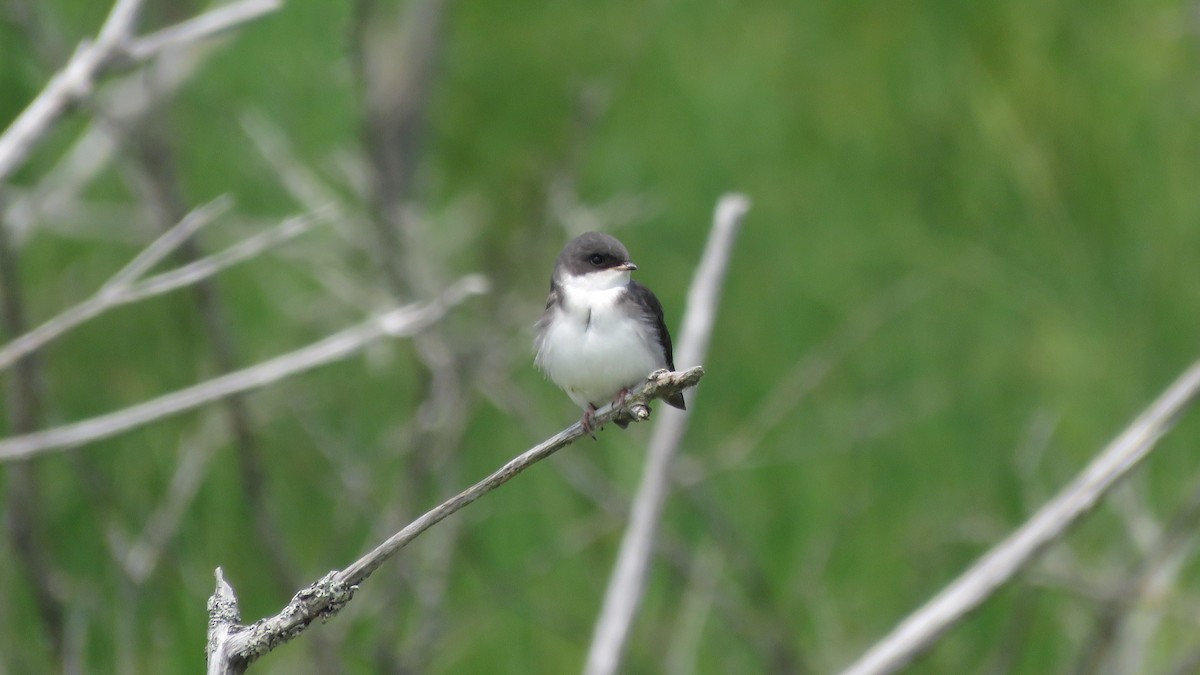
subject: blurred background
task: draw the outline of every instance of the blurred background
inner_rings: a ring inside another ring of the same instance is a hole
[[[13,437],[109,413],[299,348],[394,306],[430,299],[463,274],[485,273],[492,291],[464,302],[416,340],[383,338],[351,356],[264,388],[67,450],[1,466],[5,531],[0,546],[0,672],[186,673],[201,669],[214,567],[222,566],[248,621],[277,612],[299,587],[348,564],[417,515],[578,418],[579,411],[533,368],[530,342],[559,247],[579,231],[605,229],[625,241],[676,330],[719,195],[737,189],[754,201],[736,248],[649,580],[622,671],[633,673],[824,673],[845,665],[1036,510],[1195,358],[1200,321],[1200,23],[1195,2],[1039,0],[892,3],[851,1],[539,2],[296,0],[236,31],[106,75],[93,96],[62,119],[0,191],[5,342],[88,298],[160,233],[195,207],[228,193],[236,204],[153,271],[167,271],[244,241],[295,214],[326,213],[312,229],[204,282],[103,312],[0,374],[6,392],[0,437]],[[578,672],[642,468],[649,424],[573,445],[428,532],[379,571],[340,615],[266,656],[251,673]],[[1200,490],[1200,415],[1191,414],[1093,515],[911,668],[928,673],[1196,673],[1200,572],[1191,545]],[[105,17],[111,5],[95,0],[0,0],[0,126],[8,126]],[[208,8],[190,0],[148,0],[139,34],[182,21]]]

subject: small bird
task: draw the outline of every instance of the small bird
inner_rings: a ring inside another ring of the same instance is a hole
[[[558,257],[551,278],[551,288],[543,314],[537,323],[534,343],[536,365],[578,405],[585,410],[580,423],[591,434],[596,408],[611,400],[618,405],[622,404],[630,389],[654,371],[665,368],[674,370],[671,336],[664,322],[662,306],[651,290],[631,279],[630,272],[637,269],[624,245],[613,236],[590,231],[567,243]],[[675,408],[685,409],[683,394],[678,392],[664,400]],[[617,424],[623,428],[629,423],[618,419]]]

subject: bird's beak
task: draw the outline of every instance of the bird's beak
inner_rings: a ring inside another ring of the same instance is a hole
[[[615,269],[623,271],[632,271],[638,269],[637,265],[631,261],[627,261],[615,267]]]

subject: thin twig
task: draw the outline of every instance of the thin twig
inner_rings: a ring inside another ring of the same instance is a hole
[[[178,223],[168,229],[107,281],[100,289],[99,295],[116,295],[139,279],[201,229],[228,211],[233,205],[232,199],[225,194],[212,201],[187,213]]]
[[[121,46],[114,38],[125,37],[142,4],[142,0],[117,0],[99,33],[100,37],[93,43],[81,43],[65,67],[55,75],[43,90],[0,136],[0,184],[4,183],[24,162],[45,134],[71,105],[89,95],[97,78]]]
[[[22,357],[38,349],[84,323],[118,306],[133,303],[196,283],[259,254],[306,231],[316,224],[325,221],[320,214],[295,216],[266,231],[253,236],[224,250],[174,270],[167,271],[141,280],[135,278],[183,242],[178,233],[188,230],[188,234],[214,219],[227,205],[226,200],[219,199],[193,211],[177,225],[161,237],[88,299],[71,307],[30,331],[0,347],[0,371],[5,370]],[[142,259],[150,249],[156,249],[151,259]]]
[[[132,37],[144,0],[116,0],[114,5],[99,32],[95,43],[96,47],[107,52],[114,52]]]
[[[122,296],[122,303],[131,303],[191,285],[215,275],[233,266],[257,256],[306,232],[317,224],[329,222],[328,209],[308,214],[294,216],[283,221],[277,225],[218,252],[197,260],[181,267],[146,278],[129,288]]]
[[[0,463],[90,443],[174,414],[189,410],[230,395],[265,386],[300,372],[344,358],[383,336],[404,337],[411,336],[441,318],[447,310],[469,297],[484,292],[488,284],[482,277],[472,275],[459,280],[435,301],[394,309],[300,349],[247,368],[111,413],[36,433],[0,440]]]
[[[91,107],[93,117],[71,146],[43,176],[39,177],[35,187],[6,204],[4,215],[10,228],[15,230],[18,237],[26,236],[42,223],[72,223],[74,227],[84,226],[101,230],[106,241],[113,239],[116,228],[92,214],[78,215],[80,194],[112,163],[117,150],[134,130],[141,129],[151,111],[169,100],[215,50],[197,47],[154,62],[142,71],[122,78],[106,87]],[[124,226],[136,225],[140,218],[129,217],[118,220]]]
[[[584,435],[581,424],[577,423],[513,460],[484,480],[422,516],[341,573],[339,579],[350,585],[359,583],[393,554],[429,527],[507,481],[532,464],[548,456]],[[703,375],[703,369],[698,366],[675,373],[663,371],[653,374],[642,387],[628,398],[625,407],[632,408],[656,398],[664,397],[673,391],[681,391],[695,385]],[[602,426],[624,411],[609,404],[596,413],[594,421],[596,426]]]
[[[630,519],[596,624],[584,671],[588,675],[610,675],[618,670],[631,624],[642,597],[657,530],[670,484],[671,465],[687,426],[687,413],[667,408],[654,428],[642,481],[634,500]],[[686,365],[703,361],[711,335],[722,285],[736,235],[750,203],[744,195],[732,194],[723,196],[718,203],[709,240],[689,291],[677,357],[678,362]]]
[[[132,39],[125,48],[126,55],[135,62],[148,60],[168,49],[177,49],[209,38],[282,8],[283,0],[241,0],[219,6],[197,16],[147,35]]]
[[[147,37],[145,43],[139,43],[132,33],[145,0],[117,0],[101,28],[95,41],[81,43],[63,69],[56,74],[39,94],[0,136],[0,184],[6,183],[13,173],[22,166],[47,133],[72,105],[90,96],[98,79],[108,70],[118,65],[124,66],[135,65],[176,44],[188,44],[217,30],[224,30],[258,17],[278,7],[278,3],[246,1],[238,4],[241,8],[259,4],[258,12],[245,11],[233,17],[225,6]],[[203,20],[215,14],[220,20]]]
[[[313,585],[301,590],[279,614],[247,626],[239,625],[236,597],[219,567],[216,572],[217,588],[209,602],[210,621],[208,649],[210,674],[239,673],[252,661],[299,634],[316,618],[326,619],[335,614],[351,599],[358,586],[386,561],[417,537],[437,523],[507,482],[526,469],[586,435],[580,423],[576,423],[511,460],[495,472],[421,516],[342,571],[331,572]],[[624,409],[607,404],[596,413],[594,423],[601,426],[639,406],[643,409],[652,400],[666,397],[696,385],[705,372],[698,366],[681,372],[656,371],[628,397]]]
[[[890,633],[844,671],[842,675],[875,675],[895,672],[933,644],[944,632],[961,620],[1029,564],[1042,549],[1061,536],[1093,508],[1119,480],[1134,469],[1200,393],[1200,361],[1186,371],[1128,427],[1103,450],[1069,485],[1005,540],[998,544],[930,601],[907,617]]]
[[[177,233],[185,232],[189,235],[219,216],[230,204],[228,199],[219,199],[195,209],[174,227],[154,241],[130,263],[101,287],[100,291],[87,300],[68,309],[34,329],[19,336],[0,348],[0,371],[4,370],[23,357],[117,304],[122,292],[127,290],[131,272],[142,271],[152,266],[171,251],[165,244],[182,242]]]

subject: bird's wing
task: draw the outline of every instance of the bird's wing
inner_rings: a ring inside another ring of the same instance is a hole
[[[660,302],[650,289],[635,281],[631,281],[624,301],[629,303],[639,309],[643,320],[654,332],[662,349],[666,364],[669,369],[674,371],[672,340],[665,322],[663,310]],[[677,393],[665,399],[668,404],[680,409],[685,409],[684,399],[681,393]]]
[[[553,307],[559,303],[559,295],[556,287],[552,286],[551,290],[547,298],[545,306],[545,310],[548,311]]]
[[[542,358],[543,358],[542,347],[542,342],[546,334],[553,317],[553,310],[559,303],[559,294],[556,288],[552,286],[552,288],[547,298],[544,312],[535,324],[535,328],[533,345],[535,354],[535,363],[539,368],[543,367]]]

